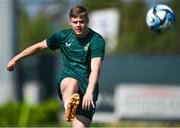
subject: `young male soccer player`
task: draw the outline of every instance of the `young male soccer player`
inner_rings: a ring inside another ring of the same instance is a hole
[[[18,61],[28,56],[39,53],[44,50],[48,48],[52,50],[60,49],[63,57],[63,68],[61,72],[58,77],[57,84],[57,88],[60,99],[63,101],[65,109],[66,119],[68,121],[72,121],[72,125],[77,128],[86,127],[90,126],[96,107],[96,101],[98,97],[99,90],[98,85],[98,80],[103,59],[105,50],[105,44],[104,40],[101,35],[100,35],[88,27],[88,13],[86,9],[82,6],[74,6],[70,11],[69,15],[70,21],[70,25],[72,28],[57,32],[51,35],[51,36],[44,40],[27,48],[10,60],[7,66],[7,70],[13,71]]]

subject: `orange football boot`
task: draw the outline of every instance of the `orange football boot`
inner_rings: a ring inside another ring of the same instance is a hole
[[[66,121],[72,122],[71,121],[74,119],[76,111],[80,101],[80,97],[78,93],[74,93],[70,98],[67,104],[66,111],[65,109]]]

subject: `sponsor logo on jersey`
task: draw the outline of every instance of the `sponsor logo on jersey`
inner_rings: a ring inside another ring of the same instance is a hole
[[[70,45],[72,44],[67,42],[64,44],[68,47],[72,46]]]

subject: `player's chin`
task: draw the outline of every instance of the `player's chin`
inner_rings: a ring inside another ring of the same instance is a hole
[[[76,33],[77,37],[83,37],[83,33],[79,32],[80,33]]]

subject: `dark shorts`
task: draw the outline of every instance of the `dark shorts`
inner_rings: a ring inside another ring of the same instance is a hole
[[[76,115],[80,115],[85,117],[91,120],[92,120],[93,116],[95,112],[96,108],[94,108],[91,106],[90,110],[86,111],[88,110],[83,110],[82,107],[82,100],[84,95],[81,90],[80,88],[78,91],[78,93],[80,96],[80,103],[77,109],[76,114]],[[62,77],[61,82],[60,80],[57,84],[57,90],[59,98],[62,100],[62,94],[60,90],[60,84],[63,79]],[[95,106],[96,106],[96,102],[97,98],[95,98],[94,101]]]

